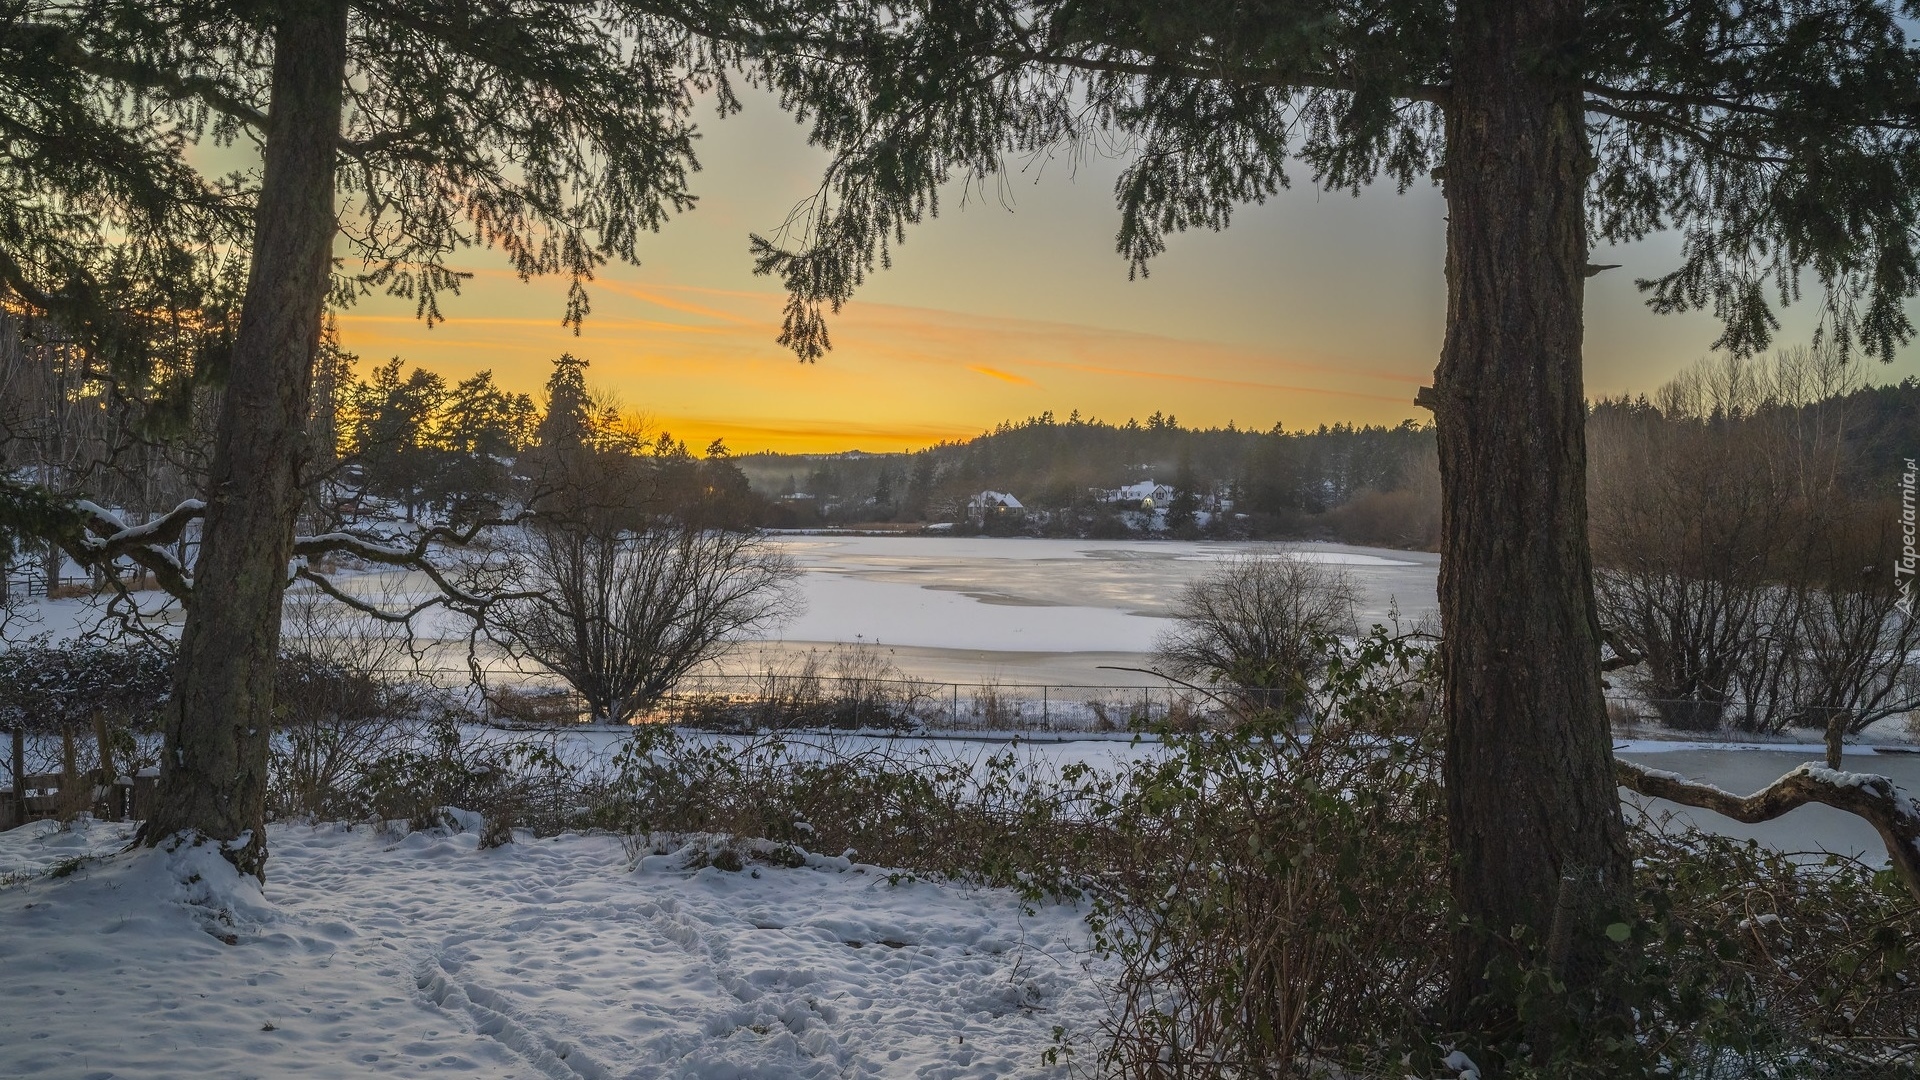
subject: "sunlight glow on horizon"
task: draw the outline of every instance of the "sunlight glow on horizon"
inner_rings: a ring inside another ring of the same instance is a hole
[[[855,301],[831,322],[835,349],[817,364],[802,364],[775,343],[783,295],[603,277],[591,286],[594,307],[578,338],[553,315],[494,313],[527,309],[525,292],[558,292],[555,281],[524,285],[504,271],[479,271],[445,307],[450,319],[432,328],[410,315],[354,307],[336,314],[343,346],[367,364],[395,355],[454,380],[488,368],[502,387],[539,396],[553,357],[565,351],[589,360],[588,379],[696,450],[721,437],[733,452],[896,452],[974,436],[999,424],[1051,410],[1062,419],[1072,410],[1118,423],[1159,411],[1179,416],[1187,426],[1297,427],[1341,420],[1388,423],[1421,415],[1410,403],[1417,377],[1328,360],[1295,360],[1264,350],[1075,324]]]
[[[474,275],[440,305],[449,321],[431,330],[415,318],[413,299],[373,296],[337,314],[343,346],[371,364],[395,355],[455,380],[489,368],[502,387],[538,395],[560,352],[588,359],[588,380],[697,450],[721,436],[735,452],[897,451],[962,438],[1048,411],[1120,422],[1162,411],[1186,426],[1297,430],[1340,422],[1390,424],[1431,419],[1411,398],[1431,378],[1444,335],[1444,201],[1430,185],[1371,187],[1357,197],[1300,184],[1235,212],[1230,229],[1174,235],[1149,276],[1134,280],[1114,250],[1113,187],[1123,163],[1098,156],[1063,171],[1010,165],[988,198],[955,185],[942,213],[918,226],[829,324],[834,349],[816,364],[802,364],[776,344],[785,298],[777,281],[752,275],[747,234],[773,232],[816,187],[825,157],[769,96],[748,91],[744,113],[701,126],[699,204],[641,244],[646,266],[606,265],[587,286],[593,307],[579,337],[563,326],[564,280],[519,281],[494,251],[463,252],[457,267]],[[1594,251],[1594,261],[1622,265],[1586,282],[1584,383],[1589,398],[1652,390],[1705,355],[1721,329],[1708,312],[1653,315],[1634,281],[1670,272],[1679,257],[1679,237],[1659,233],[1641,242]],[[1782,312],[1777,346],[1802,344],[1811,336],[1820,304],[1812,297]],[[1875,383],[1920,372],[1920,345],[1908,346],[1891,366],[1869,361]]]

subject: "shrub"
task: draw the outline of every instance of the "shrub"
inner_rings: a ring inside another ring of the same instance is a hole
[[[115,727],[149,729],[170,695],[173,670],[172,656],[153,644],[141,642],[112,644],[84,641],[56,645],[40,639],[15,644],[0,654],[0,728],[48,732],[85,725],[96,715],[105,715]]]
[[[1084,865],[1095,828],[1084,813],[1095,773],[1082,764],[1054,770],[1010,749],[977,761],[924,746],[908,751],[880,742],[777,736],[689,739],[664,726],[639,728],[614,761],[615,778],[603,792],[595,823],[622,830],[635,856],[696,837],[715,835],[772,842],[776,849],[855,854],[862,860],[907,871],[1024,888],[1032,897],[1073,893],[1072,868]]]
[[[363,817],[368,808],[363,792],[368,768],[407,749],[421,734],[425,692],[381,673],[302,653],[282,657],[276,694],[279,729],[271,747],[269,763],[269,807],[276,816],[307,816],[320,819]]]
[[[1091,894],[1096,947],[1119,964],[1115,1013],[1100,1065],[1116,1075],[1145,1077],[1338,1076],[1459,1076],[1454,1046],[1467,1046],[1512,1077],[1573,1080],[1634,1076],[1725,1078],[1910,1076],[1920,1032],[1920,912],[1892,873],[1836,856],[1811,861],[1740,841],[1635,819],[1629,832],[1636,868],[1632,889],[1606,927],[1609,1001],[1572,1001],[1551,970],[1493,969],[1489,983],[1522,1005],[1518,1031],[1449,1033],[1441,1022],[1452,929],[1441,747],[1428,654],[1378,631],[1337,655],[1310,706],[1307,731],[1271,714],[1254,714],[1229,731],[1163,738],[1168,754],[1081,790],[1091,794],[1088,842],[1074,849],[1074,878]],[[1560,1056],[1533,1061],[1525,1037],[1545,1030]]]
[[[593,721],[619,723],[648,711],[690,672],[724,654],[739,637],[780,623],[796,608],[795,567],[784,554],[754,534],[707,529],[692,523],[657,522],[632,529],[618,515],[588,514],[578,519],[546,518],[526,531],[527,545],[513,598],[494,611],[492,625],[502,646],[561,677],[580,694]]]
[[[1120,1076],[1287,1076],[1325,1062],[1363,1070],[1385,1064],[1392,1040],[1419,1026],[1422,1007],[1436,999],[1447,956],[1446,842],[1437,736],[1423,701],[1430,683],[1423,655],[1378,631],[1360,650],[1334,661],[1308,733],[1298,733],[1292,713],[1256,712],[1230,731],[1162,738],[1170,753],[1136,765],[1096,812],[1119,856],[1096,891],[1091,921],[1099,949],[1119,961],[1118,1007],[1102,1062]]]
[[[444,824],[451,808],[475,812],[484,819],[483,847],[511,842],[513,829],[521,826],[546,835],[574,825],[582,819],[580,776],[543,740],[497,736],[465,737],[454,715],[445,713],[431,719],[417,735],[363,766],[356,786],[343,794],[367,815],[383,821],[404,820],[419,828]]]
[[[1185,588],[1173,611],[1175,626],[1156,643],[1155,664],[1174,677],[1227,687],[1252,708],[1289,708],[1308,693],[1308,685],[1323,672],[1339,637],[1353,633],[1357,588],[1345,571],[1290,551],[1233,557]]]

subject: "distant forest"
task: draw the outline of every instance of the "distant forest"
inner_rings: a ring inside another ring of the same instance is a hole
[[[506,513],[532,496],[539,462],[560,444],[583,445],[621,468],[658,508],[729,528],[878,527],[963,534],[1106,538],[1321,539],[1407,549],[1437,550],[1441,525],[1439,478],[1432,425],[1193,428],[1163,414],[1117,423],[1047,412],[969,438],[902,454],[733,454],[719,441],[692,448],[590,384],[587,361],[562,355],[539,395],[507,392],[486,372],[455,382],[398,360],[362,367],[328,335],[318,366],[310,419],[314,482],[305,527],[324,531],[336,517],[388,513],[411,520],[461,522]],[[1692,367],[1651,395],[1596,400],[1589,408],[1589,468],[1594,528],[1625,520],[1698,520],[1726,500],[1715,478],[1751,477],[1741,496],[1767,506],[1887,505],[1902,461],[1920,451],[1920,380],[1869,387],[1870,369],[1800,348],[1749,361],[1715,358]],[[0,460],[11,472],[91,495],[138,518],[159,515],[202,488],[210,429],[209,388],[182,377],[144,400],[116,397],[76,350],[0,334]],[[1657,487],[1668,506],[1648,511]]]
[[[1187,427],[1162,414],[1118,424],[1046,412],[964,441],[948,442],[911,454],[745,455],[734,458],[756,492],[772,499],[779,525],[795,526],[901,522],[948,523],[959,533],[1117,538],[1147,534],[1192,538],[1324,536],[1362,543],[1424,548],[1437,540],[1439,502],[1433,428],[1409,421],[1395,427],[1336,425],[1301,431]]]
[[[975,437],[905,454],[749,454],[732,459],[757,494],[770,502],[767,524],[782,527],[895,523],[949,524],[954,533],[1112,538],[1147,535],[1193,538],[1308,538],[1433,551],[1439,542],[1441,504],[1433,428],[1410,420],[1394,427],[1337,425],[1298,430],[1183,427],[1170,415],[1117,424],[1046,412]],[[1802,350],[1750,361],[1705,360],[1652,394],[1600,399],[1590,407],[1589,453],[1592,482],[1607,493],[1647,477],[1648,461],[1628,451],[1652,441],[1654,429],[1724,447],[1761,438],[1784,446],[1815,427],[1831,445],[1832,484],[1846,497],[1878,502],[1890,498],[1903,459],[1920,452],[1920,380],[1870,387],[1859,364],[1834,369]]]

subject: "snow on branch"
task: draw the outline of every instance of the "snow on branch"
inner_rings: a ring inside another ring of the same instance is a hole
[[[76,562],[89,568],[100,567],[124,556],[152,573],[156,582],[169,594],[183,603],[189,600],[192,589],[190,577],[179,561],[166,547],[180,541],[190,523],[204,516],[206,504],[200,499],[187,499],[160,517],[141,525],[128,525],[121,516],[88,500],[75,500],[71,510],[78,514],[85,529],[73,542],[61,545]]]
[[[73,506],[88,518],[88,527],[101,538],[89,540],[90,546],[104,553],[139,545],[176,543],[190,522],[204,515],[206,504],[200,499],[187,499],[164,515],[142,525],[130,526],[118,515],[88,500],[77,500]]]
[[[511,518],[480,520],[460,529],[444,526],[433,526],[421,532],[409,542],[397,543],[389,539],[369,537],[344,530],[294,538],[295,556],[308,557],[333,553],[344,553],[367,561],[391,565],[413,565],[424,559],[435,545],[467,546],[485,529],[514,525],[524,520],[525,514]]]
[[[1652,769],[1615,757],[1616,782],[1640,794],[1714,812],[1748,824],[1770,821],[1802,806],[1817,803],[1852,813],[1871,823],[1885,843],[1894,869],[1916,900],[1920,902],[1920,808],[1886,776],[1838,771],[1810,763],[1801,765],[1753,795],[1743,797],[1671,772]]]

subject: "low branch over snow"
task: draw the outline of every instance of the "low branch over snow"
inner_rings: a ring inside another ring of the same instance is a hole
[[[1920,808],[1886,776],[1837,771],[1810,763],[1801,765],[1753,795],[1743,797],[1671,772],[1652,769],[1615,757],[1617,783],[1640,794],[1711,811],[1748,824],[1772,820],[1802,806],[1817,803],[1852,813],[1871,823],[1884,840],[1894,869],[1916,900],[1920,902]]]

